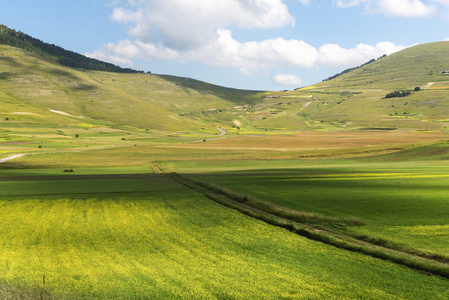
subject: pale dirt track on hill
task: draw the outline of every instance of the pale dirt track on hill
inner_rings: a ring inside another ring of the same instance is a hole
[[[25,155],[26,154],[17,154],[15,155],[9,156],[5,158],[1,159],[0,158],[0,163],[1,163],[14,159],[19,158]]]

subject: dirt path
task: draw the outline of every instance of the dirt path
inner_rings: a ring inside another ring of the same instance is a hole
[[[16,155],[12,155],[2,159],[0,159],[0,163],[1,163],[14,159],[19,158],[25,155],[26,154],[14,154]]]
[[[305,103],[299,110],[294,113],[293,117],[297,119],[301,119],[298,117],[298,113],[300,112],[312,103],[312,101],[308,101],[310,102]]]
[[[62,111],[54,110],[53,109],[49,109],[49,111],[54,113],[66,116],[78,118],[84,118],[84,116],[75,116]]]
[[[435,82],[429,82],[429,83],[421,87],[423,89],[427,89],[431,87]]]
[[[215,128],[221,133],[218,135],[222,136],[226,134],[226,133],[222,128],[218,127]]]

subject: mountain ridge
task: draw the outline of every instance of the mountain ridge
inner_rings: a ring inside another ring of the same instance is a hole
[[[90,70],[94,70],[124,73],[143,73],[143,71],[139,71],[128,68],[122,68],[113,64],[87,57],[78,53],[64,49],[61,47],[41,41],[22,32],[11,29],[4,25],[0,24],[0,44],[16,47],[32,52],[69,67]]]

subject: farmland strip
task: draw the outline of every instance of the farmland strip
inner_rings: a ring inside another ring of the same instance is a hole
[[[341,230],[329,228],[329,225],[318,224],[302,223],[274,214],[262,209],[246,204],[248,197],[233,192],[214,185],[192,180],[176,173],[165,174],[173,180],[183,185],[193,189],[203,194],[210,199],[218,203],[237,210],[247,215],[264,221],[269,224],[284,228],[304,237],[335,246],[339,248],[361,253],[409,267],[424,273],[436,275],[449,279],[449,265],[445,262],[447,258],[439,257],[433,258],[429,255],[427,259],[426,253],[409,253],[415,250],[403,251],[394,249],[381,245],[383,241],[372,241],[367,238],[364,240],[353,237],[346,234]],[[230,197],[229,192],[233,193]]]
[[[10,177],[0,177],[0,181],[29,181],[50,180],[75,180],[98,179],[125,179],[146,178],[162,176],[160,174],[150,173],[139,173],[137,174],[112,174],[90,175],[64,175],[32,176]]]

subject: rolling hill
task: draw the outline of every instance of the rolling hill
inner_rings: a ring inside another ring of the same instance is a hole
[[[214,127],[195,117],[180,116],[181,112],[200,111],[213,107],[230,106],[253,101],[252,98],[260,98],[256,92],[242,91],[224,88],[189,79],[178,78],[171,76],[160,76],[148,74],[128,74],[81,70],[66,67],[28,51],[4,45],[0,47],[0,101],[2,108],[0,114],[2,119],[27,120],[46,123],[61,122],[60,120],[52,120],[55,116],[52,111],[65,112],[58,117],[83,116],[83,122],[100,121],[109,122],[113,125],[126,125],[135,127],[166,131],[189,131],[208,130],[216,133]],[[66,122],[74,122],[72,117]]]
[[[214,85],[188,78],[165,75],[108,72],[67,67],[51,59],[51,53],[42,53],[47,48],[23,47],[29,50],[6,45],[0,46],[0,118],[23,122],[58,124],[78,122],[95,124],[105,122],[110,126],[130,126],[138,129],[155,130],[161,133],[185,133],[218,134],[216,127],[220,127],[230,134],[255,134],[300,132],[306,130],[367,130],[438,131],[445,130],[448,125],[449,100],[449,42],[438,42],[411,47],[349,71],[333,79],[294,91],[272,92],[238,90]],[[401,90],[412,91],[408,97],[384,98],[388,93]],[[421,90],[415,92],[417,86]]]
[[[449,42],[437,42],[411,47],[344,74],[332,80],[319,83],[300,90],[284,94],[281,98],[290,97],[309,96],[312,101],[310,105],[301,112],[302,116],[308,121],[310,127],[320,129],[332,128],[337,129],[349,128],[354,129],[369,129],[367,128],[418,130],[445,130],[448,124],[447,117],[449,110],[449,72]],[[412,92],[408,97],[384,98],[388,93],[403,90]],[[420,88],[419,92],[414,92],[416,87]]]

